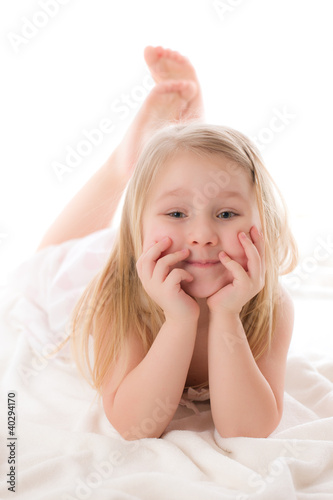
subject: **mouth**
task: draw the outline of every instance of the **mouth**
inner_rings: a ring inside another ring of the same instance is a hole
[[[185,263],[191,266],[199,268],[209,268],[217,265],[222,263],[218,260],[208,260],[192,261],[186,260]]]

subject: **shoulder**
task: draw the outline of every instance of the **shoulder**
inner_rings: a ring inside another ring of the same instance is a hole
[[[291,337],[292,332],[294,323],[294,305],[291,296],[287,290],[280,284],[278,286],[278,296],[276,306],[276,317],[275,334],[278,333],[286,337]]]
[[[284,357],[286,356],[291,340],[294,323],[294,305],[291,296],[287,290],[279,283],[277,293],[275,305],[275,323],[271,341],[271,349],[268,351],[273,355]]]
[[[128,332],[128,333],[122,344],[120,351],[114,363],[109,368],[104,378],[101,389],[104,407],[106,409],[111,406],[112,406],[115,395],[121,383],[132,370],[142,361],[146,354],[141,340],[137,334],[132,330]]]

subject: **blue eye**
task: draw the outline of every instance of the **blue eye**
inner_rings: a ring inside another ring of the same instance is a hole
[[[179,211],[176,211],[172,212],[167,214],[167,215],[173,218],[181,218],[186,217],[184,213]]]
[[[229,219],[237,215],[233,212],[229,211],[224,211],[219,214],[218,215],[219,218],[224,219]]]

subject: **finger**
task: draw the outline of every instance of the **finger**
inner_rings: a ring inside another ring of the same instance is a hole
[[[136,268],[139,275],[140,276],[141,276],[142,270],[142,266],[143,260],[146,255],[146,252],[145,252],[141,254],[136,263]],[[148,248],[149,249],[154,245],[156,244],[156,240],[155,242],[151,244]]]
[[[262,259],[264,259],[265,251],[265,243],[263,234],[261,233],[257,227],[258,226],[253,226],[250,230],[250,235],[254,244],[256,247],[261,258]]]
[[[219,257],[222,263],[232,274],[234,278],[235,279],[240,281],[246,277],[247,277],[247,274],[243,267],[237,262],[236,261],[231,259],[223,250],[221,253],[220,251]]]
[[[172,286],[179,284],[183,281],[190,282],[194,279],[192,275],[187,271],[183,269],[177,268],[175,268],[170,272],[165,281],[165,283],[166,283]]]
[[[243,247],[248,260],[247,266],[248,270],[250,276],[253,277],[261,273],[261,258],[258,249],[246,234],[242,232],[239,235],[239,239]]]
[[[165,237],[157,242],[153,243],[140,257],[137,262],[137,268],[140,278],[145,277],[151,279],[157,262],[161,254],[170,246],[172,242],[169,237]]]
[[[261,262],[261,276],[263,280],[265,275],[266,270],[265,253],[265,239],[263,235],[263,233],[258,230],[257,226],[253,226],[250,231],[251,236],[260,256]]]
[[[189,253],[189,249],[182,249],[182,250],[166,255],[159,259],[156,264],[155,271],[155,276],[159,281],[164,281],[168,275],[170,271],[170,267],[174,265],[188,257]]]

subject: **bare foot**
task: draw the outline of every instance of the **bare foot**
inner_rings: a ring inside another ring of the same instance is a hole
[[[193,100],[197,94],[197,86],[192,80],[172,80],[168,80],[155,85],[147,97],[142,106],[139,110],[123,139],[115,151],[117,159],[117,163],[123,175],[130,178],[134,167],[142,149],[149,138],[159,129],[174,123],[187,121],[187,117],[184,117],[184,113],[187,113],[188,106]]]
[[[159,46],[157,47],[147,46],[144,51],[144,57],[147,64],[156,83],[171,80],[188,80],[193,82],[196,86],[196,92],[192,99],[188,103],[187,107],[184,113],[184,117],[186,116],[190,119],[204,119],[204,109],[201,91],[198,79],[194,68],[188,59],[177,52],[169,49],[165,49]]]

